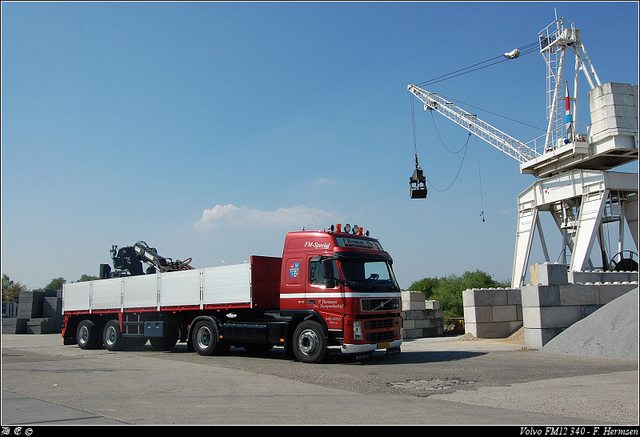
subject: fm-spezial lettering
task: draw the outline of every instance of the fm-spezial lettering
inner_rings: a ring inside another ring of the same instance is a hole
[[[330,248],[330,244],[329,243],[309,242],[305,242],[304,248],[324,249],[328,249]]]

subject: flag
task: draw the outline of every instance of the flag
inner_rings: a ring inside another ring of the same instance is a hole
[[[566,84],[565,110],[566,135],[567,135],[568,142],[573,142],[573,133],[571,116],[570,103],[570,98],[569,93],[568,84]]]

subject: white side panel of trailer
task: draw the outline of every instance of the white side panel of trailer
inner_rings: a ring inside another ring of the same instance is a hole
[[[247,303],[251,302],[251,263],[208,268],[204,268],[203,283],[203,300],[205,305],[210,304],[241,303]]]
[[[63,294],[63,311],[112,310],[166,307],[193,306],[213,304],[252,303],[251,263],[236,265],[224,266],[185,271],[143,275],[99,280],[88,282],[65,284]]]
[[[157,307],[158,302],[157,289],[157,279],[156,275],[141,275],[137,276],[132,276],[124,278],[123,305],[125,309],[130,308],[144,308]]]
[[[81,311],[89,309],[90,287],[91,282],[82,282],[78,283],[63,284],[62,302],[63,312],[68,311]]]
[[[194,270],[165,273],[161,275],[160,284],[161,293],[160,300],[161,306],[187,306],[200,305],[200,280],[202,269]]]
[[[102,309],[102,310],[109,309],[121,309],[121,286],[122,278],[114,278],[98,281],[92,281],[92,289],[91,310]]]

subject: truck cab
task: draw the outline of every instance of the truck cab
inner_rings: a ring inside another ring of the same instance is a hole
[[[327,346],[339,346],[343,353],[365,356],[377,349],[386,349],[388,354],[399,353],[402,341],[401,294],[392,267],[392,258],[383,248],[377,239],[369,237],[361,228],[337,225],[327,230],[291,232],[287,234],[283,251],[280,298],[280,314],[306,314],[307,319],[313,319],[327,331]],[[310,332],[308,338],[308,349],[313,349],[313,343],[319,334]],[[304,335],[293,336],[304,342]]]

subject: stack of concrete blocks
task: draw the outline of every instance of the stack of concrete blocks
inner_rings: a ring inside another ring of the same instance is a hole
[[[62,329],[62,307],[61,292],[53,290],[28,290],[20,292],[18,305],[17,318],[3,320],[2,332],[13,334],[42,334],[61,333]]]
[[[565,329],[574,323],[589,315],[605,304],[638,287],[638,272],[573,272],[569,273],[566,264],[555,264],[545,263],[531,266],[533,284],[526,285],[522,289],[523,320],[525,331],[525,346],[530,349],[539,349]],[[569,284],[569,275],[574,280],[582,280],[586,282]],[[622,279],[625,281],[601,282],[602,279]]]
[[[463,306],[465,326],[465,333],[469,333],[478,338],[506,338],[522,326],[522,305],[520,289],[500,288],[490,289],[469,289],[463,291]]]
[[[403,339],[409,339],[440,336],[444,335],[444,325],[443,312],[440,308],[438,301],[426,301],[424,293],[417,291],[404,291],[401,293],[402,299],[402,310],[401,314],[403,319]]]

